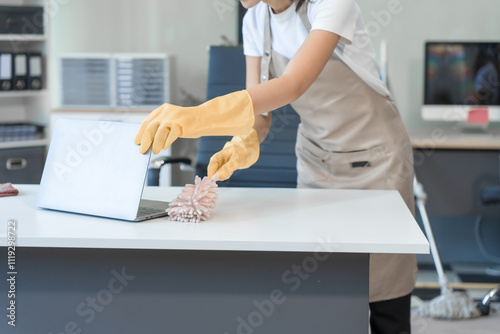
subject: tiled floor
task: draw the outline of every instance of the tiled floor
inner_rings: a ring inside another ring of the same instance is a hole
[[[496,311],[487,316],[476,319],[455,321],[427,319],[427,318],[412,317],[412,334],[496,334],[500,333],[500,305],[494,305]]]

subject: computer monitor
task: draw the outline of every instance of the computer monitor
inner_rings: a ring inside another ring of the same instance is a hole
[[[422,109],[422,119],[432,121],[450,121],[485,125],[485,115],[489,121],[500,121],[500,42],[427,42],[425,46],[425,74],[424,101]],[[471,117],[473,114],[480,117]]]

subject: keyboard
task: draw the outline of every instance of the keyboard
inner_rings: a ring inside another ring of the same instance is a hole
[[[144,207],[140,207],[138,211],[138,216],[140,216],[152,214],[163,212],[164,212],[164,210],[155,208]]]

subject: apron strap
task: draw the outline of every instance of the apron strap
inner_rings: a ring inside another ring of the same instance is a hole
[[[261,82],[269,81],[270,71],[270,67],[272,52],[272,37],[270,19],[270,7],[268,4],[265,16],[264,29],[264,53],[261,60]],[[304,3],[301,7],[298,12],[299,16],[307,31],[309,33],[312,27],[307,14],[307,3]]]
[[[306,2],[300,7],[299,12],[299,16],[306,29],[309,34],[310,32],[312,27],[309,20],[307,13],[307,2]]]
[[[270,15],[269,11],[271,10],[269,6],[267,6],[266,14],[264,23],[265,27],[264,36],[264,53],[261,59],[261,82],[265,82],[265,81],[269,80],[269,73],[271,58],[272,39],[270,23]]]

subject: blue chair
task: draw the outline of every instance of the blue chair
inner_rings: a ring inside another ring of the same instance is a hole
[[[266,139],[261,145],[260,157],[257,163],[248,169],[236,171],[229,180],[219,182],[219,186],[243,187],[280,187],[295,188],[297,179],[295,147],[298,126],[300,118],[290,105],[274,110],[271,128]],[[246,74],[244,57],[242,47],[232,47],[212,46],[209,51],[209,59],[207,100],[233,92],[245,89]],[[207,175],[207,168],[211,156],[220,150],[231,137],[201,137],[198,145],[195,169],[198,176],[202,177]],[[148,179],[148,185],[158,185],[159,170],[165,163],[169,163],[169,158],[159,158],[152,162]],[[183,158],[176,158],[175,162],[190,162]]]
[[[487,187],[484,187],[481,192],[480,195],[481,201],[483,205],[487,205],[498,204],[500,203],[500,186],[491,186]]]
[[[484,205],[489,205],[500,204],[500,186],[490,186],[482,189],[480,195],[481,203]],[[488,315],[490,312],[490,305],[491,301],[500,299],[500,286],[488,292],[478,304],[478,308],[483,315]],[[478,230],[480,225],[477,225]]]

